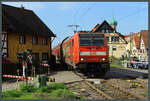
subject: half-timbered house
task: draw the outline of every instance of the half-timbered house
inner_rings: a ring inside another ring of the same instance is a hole
[[[116,31],[117,27],[117,22],[113,17],[109,24],[106,20],[101,23],[102,24],[97,24],[92,30],[92,32],[98,32],[105,33],[108,43],[109,49],[109,56],[113,56],[117,58],[119,58],[123,55],[126,50],[127,41],[125,40],[123,35],[122,35],[118,32]]]

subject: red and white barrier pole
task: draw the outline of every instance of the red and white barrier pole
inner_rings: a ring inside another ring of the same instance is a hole
[[[3,77],[14,78],[21,79],[22,80],[26,80],[26,77],[22,76],[9,75],[3,75]],[[27,80],[34,80],[34,78],[32,77],[27,77]]]
[[[23,75],[25,78],[25,69],[27,65],[25,61],[22,61],[23,71]]]

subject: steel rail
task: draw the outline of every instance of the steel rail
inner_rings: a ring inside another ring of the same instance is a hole
[[[113,99],[113,98],[109,96],[102,91],[98,89],[91,84],[86,80],[84,80],[85,83],[94,90],[98,93],[103,97],[107,99]]]
[[[76,72],[75,74],[77,75],[84,80],[81,81],[84,81],[87,85],[98,93],[103,97],[107,99],[113,99],[115,98],[111,97],[107,94],[99,89],[98,89],[90,83],[85,79],[80,76],[82,75],[78,75]],[[138,96],[130,92],[125,90],[125,89],[118,87],[115,86],[111,84],[108,84],[114,88],[119,90],[126,94],[131,96],[137,99],[143,100],[144,98],[140,96]]]
[[[75,71],[74,73],[82,79],[84,80],[81,80],[91,88],[97,92],[99,94],[106,99],[113,99],[113,98],[107,95],[107,94],[100,90],[95,87],[91,84],[84,78],[80,75],[78,75]]]
[[[125,93],[132,96],[133,97],[137,99],[143,100],[144,98],[140,96],[138,96],[130,92],[125,90],[125,89],[115,86],[112,84],[108,84],[111,86],[117,89],[118,89],[124,93]]]

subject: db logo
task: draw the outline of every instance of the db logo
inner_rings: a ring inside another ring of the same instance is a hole
[[[96,52],[91,52],[90,55],[96,55]]]

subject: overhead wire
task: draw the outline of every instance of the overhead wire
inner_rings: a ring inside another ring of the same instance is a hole
[[[81,20],[94,6],[96,3],[97,2],[94,3],[89,7],[86,9],[86,11],[79,16],[77,22],[80,20],[83,21],[84,20]],[[145,7],[141,9],[140,9],[135,12],[131,14],[129,14],[125,16],[118,19],[120,21],[122,21],[124,19],[137,14],[143,11],[144,11]],[[75,12],[74,16],[78,16],[77,15],[79,11],[80,11],[82,6],[80,6],[78,10]],[[82,23],[81,21],[81,26],[82,24]],[[74,17],[74,18],[75,18],[76,17]],[[80,19],[79,20],[79,18],[80,18]],[[76,21],[75,20],[75,22],[76,22]]]
[[[93,8],[96,3],[97,2],[94,3],[89,7],[87,9],[80,17],[81,18],[85,16],[88,12],[89,11]]]
[[[80,14],[82,15],[77,18],[80,18],[81,21],[83,21],[84,20],[81,20],[91,9],[95,6],[96,2],[94,3],[89,7],[88,7],[84,13],[82,14]],[[84,24],[81,22],[81,26],[82,25]],[[78,21],[79,21],[80,20],[78,20]]]
[[[74,20],[73,18],[74,22],[74,24],[76,24],[75,21],[76,23],[75,19],[76,21],[76,16],[77,16],[80,10],[83,6],[82,4],[76,11],[73,15]]]
[[[73,25],[77,25],[77,20],[76,22],[77,19],[77,15],[78,17],[80,10],[81,12],[81,7],[82,9],[86,7],[81,4],[72,16],[73,20],[72,18]],[[82,31],[82,27],[80,26],[79,27]],[[73,31],[73,28],[72,29]]]
[[[143,11],[144,11],[145,8],[141,8],[143,9],[140,9],[135,12],[131,14],[127,14],[129,15],[123,17],[117,20],[122,20],[123,19],[137,14]]]

